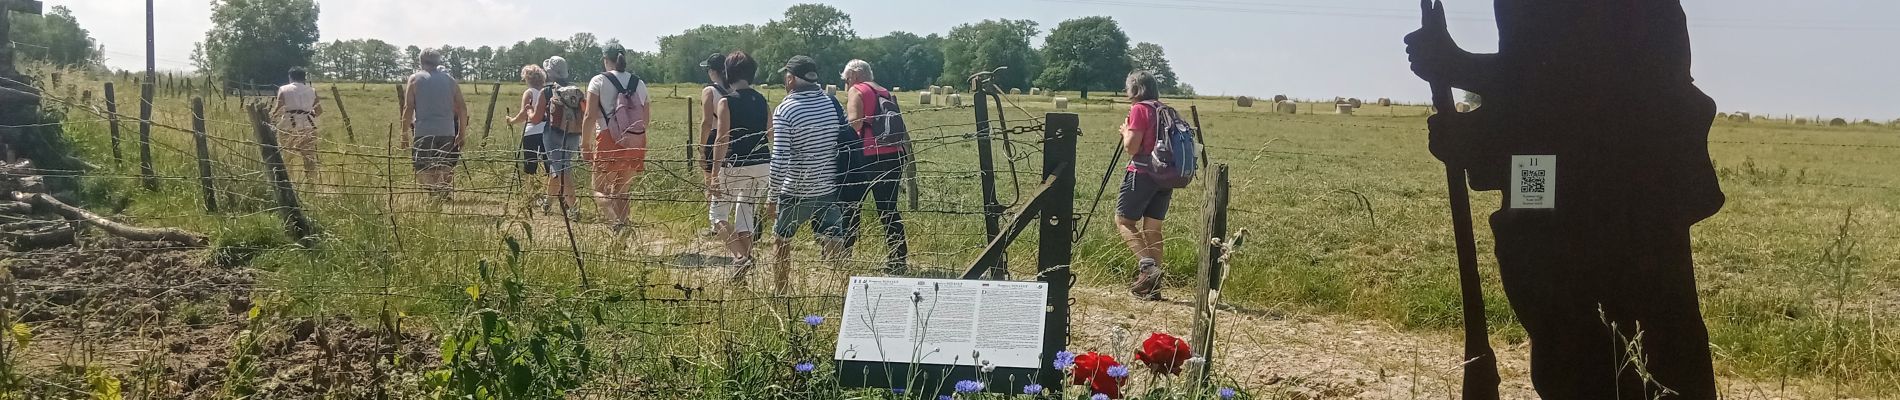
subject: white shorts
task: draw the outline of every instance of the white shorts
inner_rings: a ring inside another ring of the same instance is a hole
[[[729,223],[735,233],[754,233],[757,226],[756,209],[766,202],[769,191],[769,165],[760,165],[737,167],[724,167],[720,168],[719,190],[723,195],[710,198],[709,220],[714,224]]]

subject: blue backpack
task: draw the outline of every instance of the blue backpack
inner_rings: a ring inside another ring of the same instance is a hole
[[[1137,158],[1134,162],[1140,170],[1148,173],[1156,182],[1165,187],[1176,188],[1184,188],[1191,184],[1198,170],[1197,157],[1198,151],[1194,131],[1191,125],[1180,117],[1177,111],[1171,107],[1155,101],[1145,101],[1141,104],[1146,104],[1155,110],[1155,146],[1150,158],[1145,160]]]

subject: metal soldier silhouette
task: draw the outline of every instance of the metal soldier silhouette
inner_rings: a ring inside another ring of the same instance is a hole
[[[1685,15],[1679,0],[1494,0],[1500,40],[1497,54],[1474,54],[1462,50],[1441,26],[1424,28],[1405,37],[1413,71],[1422,78],[1482,95],[1485,105],[1471,113],[1441,113],[1430,118],[1430,152],[1451,167],[1466,171],[1472,189],[1504,192],[1503,206],[1491,216],[1501,280],[1514,311],[1531,339],[1533,382],[1540,396],[1548,400],[1631,398],[1716,399],[1707,330],[1700,315],[1690,242],[1690,226],[1716,213],[1724,202],[1707,149],[1707,135],[1716,110],[1713,101],[1696,87],[1690,74],[1691,50]],[[1541,170],[1523,168],[1528,155],[1538,155]],[[1637,357],[1651,378],[1646,380],[1630,362]],[[1641,351],[1626,350],[1640,333]]]

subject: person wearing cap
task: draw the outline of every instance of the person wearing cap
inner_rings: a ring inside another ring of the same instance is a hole
[[[435,49],[421,51],[417,59],[418,72],[408,77],[405,90],[405,102],[402,106],[402,118],[406,142],[412,148],[413,166],[417,172],[419,184],[438,199],[447,200],[453,189],[453,168],[457,163],[469,120],[465,99],[456,80],[448,73],[441,69],[442,57]]]
[[[843,207],[843,225],[846,236],[845,253],[849,253],[860,236],[862,209],[860,205],[869,194],[872,199],[886,236],[887,252],[885,272],[894,276],[906,273],[908,249],[904,223],[898,207],[899,186],[903,178],[902,169],[906,158],[904,145],[900,143],[880,143],[873,131],[873,119],[866,117],[878,115],[879,99],[893,99],[891,92],[877,83],[870,64],[863,60],[854,59],[847,63],[840,76],[846,85],[846,116],[857,135],[863,156],[862,163],[844,174],[845,183],[840,194]]]
[[[734,258],[733,280],[741,282],[755,263],[752,249],[757,238],[758,226],[757,206],[767,201],[768,194],[770,149],[766,139],[772,115],[766,97],[750,86],[758,68],[757,63],[743,51],[735,51],[722,58],[729,79],[725,80],[729,94],[716,99],[716,136],[710,141],[712,168],[708,178],[709,196],[712,200],[709,216],[717,236],[721,237]]]
[[[706,70],[709,84],[702,89],[700,96],[702,107],[701,114],[705,116],[700,125],[700,130],[706,133],[702,148],[702,168],[707,174],[709,181],[713,178],[714,163],[714,140],[718,137],[717,124],[721,118],[718,112],[718,102],[729,93],[726,76],[726,54],[713,53],[700,63],[700,67]],[[709,211],[717,211],[717,199],[710,195],[712,191],[708,190]],[[719,227],[713,224],[708,231],[708,235],[719,235]]]
[[[321,112],[320,98],[318,92],[307,82],[307,73],[302,67],[293,67],[287,71],[289,83],[280,87],[276,95],[276,120],[281,121],[277,127],[280,133],[280,142],[284,148],[301,157],[304,171],[304,185],[312,185],[320,182],[317,174],[318,164],[318,142],[316,121]]]
[[[775,291],[782,293],[788,291],[792,240],[802,225],[814,221],[821,249],[820,260],[828,260],[834,257],[842,246],[841,213],[838,201],[841,144],[840,131],[849,129],[840,106],[834,98],[825,94],[818,82],[817,62],[806,56],[795,56],[786,62],[781,71],[788,94],[774,112],[770,134],[771,144],[769,172],[777,213],[774,225],[775,273]]]
[[[630,137],[619,140],[608,130],[611,125],[607,118],[618,106],[616,88],[625,87],[633,92],[630,100],[642,103],[650,102],[648,89],[645,83],[628,70],[624,47],[618,44],[609,44],[604,48],[602,61],[606,71],[592,78],[588,85],[584,122],[593,126],[584,131],[596,134],[595,140],[582,140],[585,153],[592,154],[597,204],[612,230],[618,233],[630,226],[630,201],[628,195],[633,177],[643,170],[647,149],[647,139],[644,131],[636,132]],[[638,115],[640,121],[651,120],[651,115]],[[638,109],[648,109],[642,104]],[[642,124],[634,121],[636,127]]]
[[[557,197],[564,216],[571,220],[577,219],[578,211],[576,204],[575,180],[571,172],[576,159],[580,157],[583,138],[580,123],[566,121],[554,112],[553,100],[558,89],[572,86],[567,60],[559,56],[550,56],[540,66],[547,80],[536,89],[539,102],[535,104],[529,118],[538,121],[542,121],[546,126],[541,137],[549,175],[548,188],[551,197]]]

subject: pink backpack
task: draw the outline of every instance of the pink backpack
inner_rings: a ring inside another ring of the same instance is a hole
[[[610,112],[603,107],[601,111],[606,118],[608,126],[602,127],[611,133],[614,140],[618,142],[623,142],[627,139],[644,134],[647,130],[648,123],[642,116],[648,113],[648,104],[636,101],[636,90],[642,83],[640,76],[630,74],[630,82],[624,85],[616,79],[612,70],[602,74],[615,88],[616,107]]]

